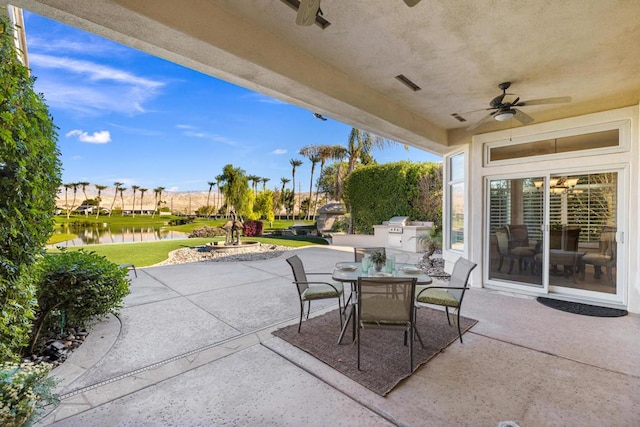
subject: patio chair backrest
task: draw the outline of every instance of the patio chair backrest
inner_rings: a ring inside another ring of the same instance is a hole
[[[523,224],[509,224],[508,226],[510,249],[518,247],[529,247],[528,229],[527,225]]]
[[[300,259],[296,254],[286,259],[287,263],[291,266],[294,278],[300,295],[309,287],[307,278],[302,261]]]
[[[406,326],[413,318],[413,313],[416,278],[372,277],[358,277],[358,306],[360,323],[364,326],[383,327]]]
[[[509,252],[509,238],[508,229],[505,227],[500,227],[495,230],[496,240],[497,238],[498,249],[499,253],[503,256],[507,256]]]
[[[599,252],[604,255],[615,257],[616,243],[615,237],[616,231],[615,227],[608,226],[604,226],[600,235],[599,248]]]
[[[455,298],[459,302],[461,302],[466,289],[450,289],[453,288],[466,288],[471,271],[478,265],[464,258],[460,257],[455,264],[448,285],[451,288],[446,291]]]

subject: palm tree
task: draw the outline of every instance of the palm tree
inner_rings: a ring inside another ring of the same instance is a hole
[[[333,158],[337,163],[336,168],[335,189],[334,199],[339,201],[342,197],[342,163],[344,159],[348,154],[348,152],[346,148],[342,146],[334,146],[333,154]]]
[[[216,182],[218,190],[218,200],[217,207],[218,205],[218,210],[221,209],[222,205],[222,198],[221,185],[224,181],[224,176],[221,174],[216,176]]]
[[[293,218],[295,218],[295,174],[296,168],[302,165],[302,161],[297,159],[290,159],[290,163],[292,167],[292,177],[293,197],[293,201],[294,199],[293,206],[294,204]]]
[[[135,200],[136,192],[140,187],[141,186],[133,185],[131,187],[133,191],[133,195],[132,212],[132,216],[135,217]]]
[[[67,219],[69,219],[71,211],[72,211],[75,205],[76,197],[78,188],[80,184],[78,183],[71,183],[70,186],[73,190],[73,200],[71,206],[71,207],[67,212]]]
[[[79,182],[78,184],[82,187],[82,191],[84,195],[84,196],[85,204],[87,200],[86,187],[91,184],[88,182]],[[85,212],[85,217],[89,216],[88,215],[88,210],[85,206],[84,214]]]
[[[261,177],[260,177],[256,175],[251,175],[247,176],[248,181],[251,181],[252,183],[252,188],[254,192],[254,195],[257,195],[257,184],[261,181]]]
[[[124,216],[124,207],[123,194],[126,189],[126,187],[121,186],[117,188],[117,189],[120,194],[121,202],[122,205],[121,216]]]
[[[311,215],[312,207],[312,199],[313,181],[313,177],[316,164],[321,160],[320,153],[320,146],[306,146],[301,149],[299,153],[307,158],[312,162],[311,169],[310,187],[309,194],[309,208],[307,211],[307,215],[306,219],[310,219]],[[315,210],[314,212],[314,218],[315,216]]]
[[[160,186],[154,189],[153,188],[155,199],[155,208],[153,213],[152,218],[154,218],[157,211],[159,211],[159,207],[162,202],[161,197],[162,197],[162,193],[165,188]]]
[[[287,202],[286,201],[284,198],[284,193],[286,184],[290,182],[289,178],[283,177],[281,179],[282,186],[281,191],[280,195],[281,194],[280,198],[283,205]],[[279,216],[279,219],[281,219],[281,213]],[[287,211],[286,208],[285,206],[285,210]],[[287,218],[288,220],[288,216],[287,214]]]
[[[65,189],[65,208],[67,212],[68,213],[70,209],[69,210],[68,199],[68,191],[71,187],[72,185],[69,183],[63,185]],[[67,214],[67,217],[68,219],[68,215]]]
[[[348,157],[348,166],[347,175],[351,174],[355,168],[356,164],[359,159],[362,160],[366,158],[371,157],[371,153],[374,148],[383,148],[394,143],[393,141],[381,137],[353,127],[350,133],[347,149]]]
[[[207,199],[207,205],[206,203],[207,209],[207,217],[210,217],[210,208],[209,210],[210,202],[210,197],[213,186],[217,185],[216,184],[216,183],[211,181],[209,182],[208,183],[209,187]]]
[[[107,188],[107,186],[105,185],[101,185],[95,184],[95,188],[96,188],[98,192],[97,199],[97,210],[96,219],[98,218],[100,213],[101,193],[103,190]]]
[[[145,188],[139,188],[140,194],[140,205],[141,215],[143,211],[143,201],[144,193],[149,190]]]
[[[114,182],[114,188],[115,186],[114,193],[114,198],[113,198],[109,214],[109,218],[111,216],[115,203],[115,202],[119,188],[124,184],[121,182]]]
[[[260,179],[262,180],[261,181],[263,185],[263,191],[266,191],[266,185],[269,180],[270,182],[270,178],[264,177]]]
[[[320,161],[320,170],[319,174],[321,178],[323,176],[326,160],[330,159],[334,157],[334,153],[337,149],[337,147],[344,150],[344,147],[337,145],[319,145],[318,148],[318,154]],[[319,192],[318,183],[316,183],[316,191],[315,202],[314,204],[317,208],[318,204]],[[315,219],[315,209],[314,211],[314,221]]]

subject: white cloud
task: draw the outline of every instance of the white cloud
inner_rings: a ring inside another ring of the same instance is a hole
[[[259,94],[255,93],[257,94],[252,94],[249,96],[257,100],[258,102],[263,103],[281,105],[287,105],[287,103],[277,99],[268,96],[263,94]]]
[[[179,189],[179,187],[175,186],[173,186],[167,189],[164,190],[167,192],[177,192]]]
[[[156,81],[135,75],[123,70],[89,61],[75,59],[34,53],[29,55],[29,60],[31,64],[42,68],[59,69],[77,74],[83,75],[94,81],[111,81],[144,88],[152,89],[164,86],[163,82]]]
[[[98,36],[88,35],[81,40],[77,39],[67,39],[55,37],[44,38],[30,35],[28,31],[27,35],[30,54],[38,52],[53,52],[78,53],[84,56],[90,55],[94,56],[107,57],[118,55],[123,55],[127,53],[126,48],[110,41],[99,38]],[[77,37],[82,37],[78,34]]]
[[[288,153],[286,149],[277,149],[273,151],[272,150],[272,154],[280,155]]]
[[[205,132],[187,131],[183,133],[186,136],[197,138],[210,140],[216,142],[222,143],[228,145],[235,146],[236,142],[228,138],[221,135],[214,134],[210,134]]]
[[[79,141],[88,143],[99,144],[103,144],[107,143],[111,141],[110,132],[105,130],[103,131],[97,131],[90,135],[88,133],[78,129],[76,129],[67,133],[66,136],[67,138],[77,136]]]
[[[180,124],[176,125],[176,128],[181,129],[195,129],[195,127],[191,125],[183,124]]]
[[[139,76],[127,71],[94,62],[34,53],[29,55],[30,63],[34,72],[39,77],[36,81],[36,89],[45,94],[48,105],[57,108],[76,111],[86,114],[106,113],[117,112],[131,115],[146,112],[145,104],[154,99],[165,84],[161,81]]]
[[[72,160],[77,161],[82,159],[82,156],[78,155],[75,155],[71,157]]]

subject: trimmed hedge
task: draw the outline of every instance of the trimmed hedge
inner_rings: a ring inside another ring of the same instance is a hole
[[[435,230],[439,230],[442,224],[442,165],[438,163],[414,163],[405,161],[380,165],[362,166],[353,171],[346,179],[344,197],[346,202],[350,205],[355,234],[373,234],[373,225],[380,224],[394,216],[409,216],[411,220],[426,221],[433,221]]]

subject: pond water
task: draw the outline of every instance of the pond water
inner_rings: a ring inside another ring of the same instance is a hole
[[[53,235],[67,233],[77,234],[78,238],[50,245],[54,247],[60,246],[67,247],[81,246],[85,245],[136,242],[183,239],[188,238],[189,233],[181,232],[172,230],[168,230],[163,226],[158,225],[144,226],[110,226],[105,224],[103,225],[76,227],[58,227]]]

